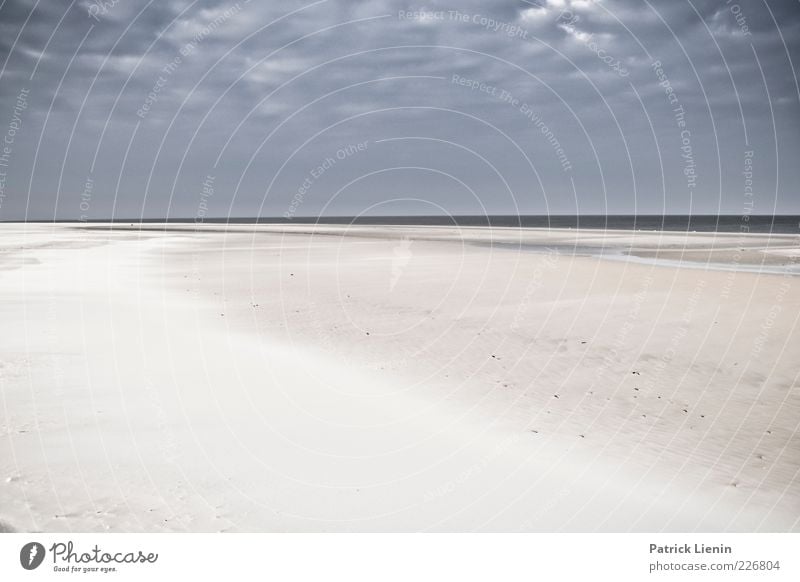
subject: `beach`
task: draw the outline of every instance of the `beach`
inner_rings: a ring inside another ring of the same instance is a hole
[[[782,235],[431,226],[28,224],[0,224],[0,394],[0,528],[9,531],[198,531],[800,531],[800,314],[800,236]]]

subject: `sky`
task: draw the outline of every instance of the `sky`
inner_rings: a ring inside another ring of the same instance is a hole
[[[800,93],[796,69],[800,59],[800,3],[796,0],[736,2],[724,0],[580,0],[408,2],[403,0],[290,2],[284,1],[75,0],[71,2],[0,0],[0,220],[247,217],[399,214],[800,214]]]

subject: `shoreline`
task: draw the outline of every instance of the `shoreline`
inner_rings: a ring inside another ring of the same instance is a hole
[[[531,227],[471,227],[422,225],[409,226],[393,225],[317,225],[311,229],[304,225],[279,225],[260,224],[224,229],[197,225],[185,228],[114,228],[109,226],[113,231],[237,234],[245,232],[254,235],[275,234],[312,236],[357,237],[385,239],[389,231],[412,240],[445,241],[489,246],[500,249],[536,252],[562,252],[568,254],[579,254],[606,260],[635,262],[670,268],[687,268],[734,272],[753,272],[765,275],[800,275],[800,235],[748,233],[622,230],[570,229],[546,229]],[[706,239],[721,243],[725,246],[708,249],[696,242]],[[706,260],[693,260],[693,252],[709,252]],[[450,233],[430,238],[415,232]],[[571,247],[563,238],[547,237],[574,237]],[[626,238],[631,240],[627,248],[620,243]],[[685,245],[676,247],[681,240]],[[630,248],[635,244],[642,248]],[[743,241],[749,246],[742,248]]]
[[[314,226],[395,226],[408,227],[423,226],[444,227],[523,228],[581,230],[619,230],[653,232],[712,233],[738,233],[744,231],[759,234],[777,234],[800,235],[800,214],[767,214],[737,213],[733,214],[696,214],[692,215],[662,214],[644,214],[524,215],[514,214],[433,216],[429,215],[397,216],[334,216],[321,218],[290,216],[260,218],[246,217],[214,217],[200,216],[166,219],[159,218],[97,219],[69,219],[26,221],[31,224],[69,224],[188,225],[240,225],[249,226],[256,225],[279,226],[297,225]],[[12,224],[16,221],[0,221],[0,223]]]

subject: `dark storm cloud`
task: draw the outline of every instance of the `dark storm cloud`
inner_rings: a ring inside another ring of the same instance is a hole
[[[785,212],[799,212],[800,107],[796,74],[800,36],[800,5],[795,2],[742,3],[709,0],[689,2],[579,1],[345,2],[212,2],[107,0],[66,3],[5,1],[0,8],[0,133],[15,128],[0,200],[0,219],[129,216],[197,216],[206,212],[218,215],[313,215],[325,206],[330,213],[355,214],[375,205],[383,212],[516,212]],[[755,196],[745,196],[743,167],[752,151]],[[214,194],[202,193],[210,175]],[[393,199],[418,199],[424,202],[386,202]]]

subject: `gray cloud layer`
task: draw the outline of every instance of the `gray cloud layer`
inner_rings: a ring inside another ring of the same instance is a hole
[[[292,2],[80,1],[69,3],[4,1],[0,8],[0,131],[5,142],[0,163],[0,220],[32,218],[174,217],[386,213],[744,213],[800,212],[800,95],[795,66],[800,60],[800,3],[784,2],[585,0],[427,3],[387,0],[366,3],[326,0],[304,4]],[[745,173],[752,168],[752,197]]]

